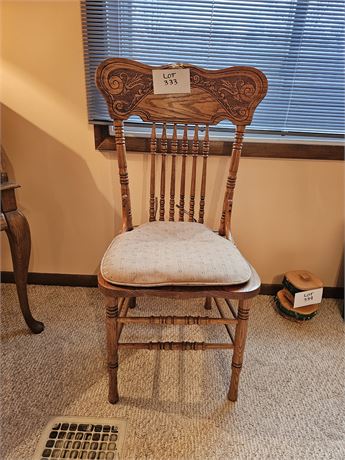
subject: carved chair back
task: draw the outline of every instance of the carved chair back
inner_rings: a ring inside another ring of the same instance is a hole
[[[151,162],[150,175],[149,221],[165,220],[194,221],[204,223],[207,167],[207,160],[209,152],[209,127],[225,119],[231,121],[236,127],[231,156],[229,172],[226,184],[222,211],[219,227],[219,235],[229,236],[232,204],[245,127],[251,123],[255,109],[267,92],[267,80],[264,74],[254,67],[233,67],[220,70],[208,70],[185,64],[177,67],[190,68],[190,78],[191,92],[187,94],[154,94],[152,69],[173,69],[176,65],[153,67],[131,60],[120,58],[113,58],[102,62],[97,69],[96,84],[106,100],[110,115],[114,121],[115,137],[119,168],[122,202],[123,230],[127,231],[133,229],[129,184],[127,168],[125,139],[123,121],[134,115],[138,115],[143,121],[152,123],[150,149]],[[190,183],[187,185],[187,161],[191,161]],[[156,173],[158,163],[155,158],[161,154],[160,169],[160,178]],[[170,155],[170,180],[167,176],[167,159]],[[193,133],[190,140],[188,125],[192,125]],[[156,196],[156,185],[159,186],[159,204]],[[168,140],[168,126],[171,127],[172,137]],[[197,170],[201,169],[201,179],[197,180]],[[195,209],[196,200],[198,204],[198,212],[196,216]],[[166,206],[166,194],[168,194],[168,206]],[[197,184],[199,184],[199,193],[197,196]],[[185,203],[187,195],[190,203]],[[177,160],[182,164],[177,167]],[[181,177],[176,177],[179,170]],[[177,188],[180,192],[176,198]],[[174,213],[177,206],[179,211]]]

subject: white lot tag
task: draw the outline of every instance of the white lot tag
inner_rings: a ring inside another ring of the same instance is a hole
[[[187,93],[191,93],[190,80],[190,68],[171,68],[169,69],[160,69],[152,70],[154,94],[168,94]]]
[[[322,298],[323,288],[319,288],[317,289],[300,292],[295,294],[294,301],[294,308],[302,307],[315,304],[319,304],[321,302]]]

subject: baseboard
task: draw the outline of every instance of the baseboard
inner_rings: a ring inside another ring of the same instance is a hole
[[[279,284],[267,284],[263,283],[261,286],[260,293],[262,295],[276,295],[276,293],[283,287]]]
[[[327,286],[323,288],[323,297],[325,298],[329,298],[344,299],[344,287],[327,287]],[[282,289],[282,285],[280,284],[262,284],[261,287],[260,294],[263,295],[276,295],[277,292],[281,289]]]
[[[67,286],[82,287],[97,287],[97,275],[64,274],[56,273],[40,273],[28,272],[28,284],[47,285]],[[6,283],[15,283],[13,272],[3,271],[1,273],[1,282]]]
[[[47,285],[69,286],[82,287],[97,287],[97,275],[91,275],[69,274],[49,273],[28,273],[28,284]],[[328,298],[344,298],[344,287],[324,287],[323,297]],[[260,294],[265,295],[274,295],[283,287],[279,284],[266,284],[262,284]],[[5,271],[1,271],[1,282],[6,283],[14,283],[14,276],[13,272]]]

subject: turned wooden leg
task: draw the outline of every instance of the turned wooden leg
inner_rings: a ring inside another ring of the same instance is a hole
[[[131,309],[136,307],[136,297],[132,297],[129,299],[129,303],[128,304],[129,308],[131,308]]]
[[[117,320],[119,314],[118,305],[118,299],[110,297],[106,299],[106,324],[107,346],[108,363],[109,383],[109,394],[108,398],[110,403],[115,404],[119,400],[117,380],[118,362],[118,343]]]
[[[24,215],[19,210],[13,210],[15,211],[6,212],[5,216],[7,224],[6,231],[9,240],[13,265],[15,281],[21,310],[27,325],[33,333],[41,333],[44,329],[44,324],[34,319],[30,311],[27,293],[27,279],[31,245],[30,231],[28,223]]]
[[[204,308],[208,310],[211,310],[212,306],[212,297],[206,297],[204,305]]]
[[[247,333],[249,313],[249,301],[240,300],[238,310],[238,322],[235,333],[234,349],[232,361],[232,369],[230,386],[228,394],[228,399],[232,401],[236,401],[238,394],[238,389],[240,374],[242,366]]]

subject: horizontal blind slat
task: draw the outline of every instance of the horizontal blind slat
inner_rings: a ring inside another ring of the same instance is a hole
[[[83,0],[82,5],[82,17],[89,116],[90,121],[105,121],[110,120],[106,106],[94,83],[95,70],[100,62],[109,57],[124,57],[141,61],[151,65],[159,65],[176,62],[186,62],[203,67],[213,69],[239,65],[252,65],[261,69],[268,76],[269,88],[266,98],[258,108],[250,128],[271,131],[342,134],[344,130],[344,17],[344,5],[342,0],[331,0],[327,2],[319,0],[281,0],[277,2],[269,2],[262,0],[212,0],[122,0]],[[229,124],[222,122],[219,126],[228,128]]]

